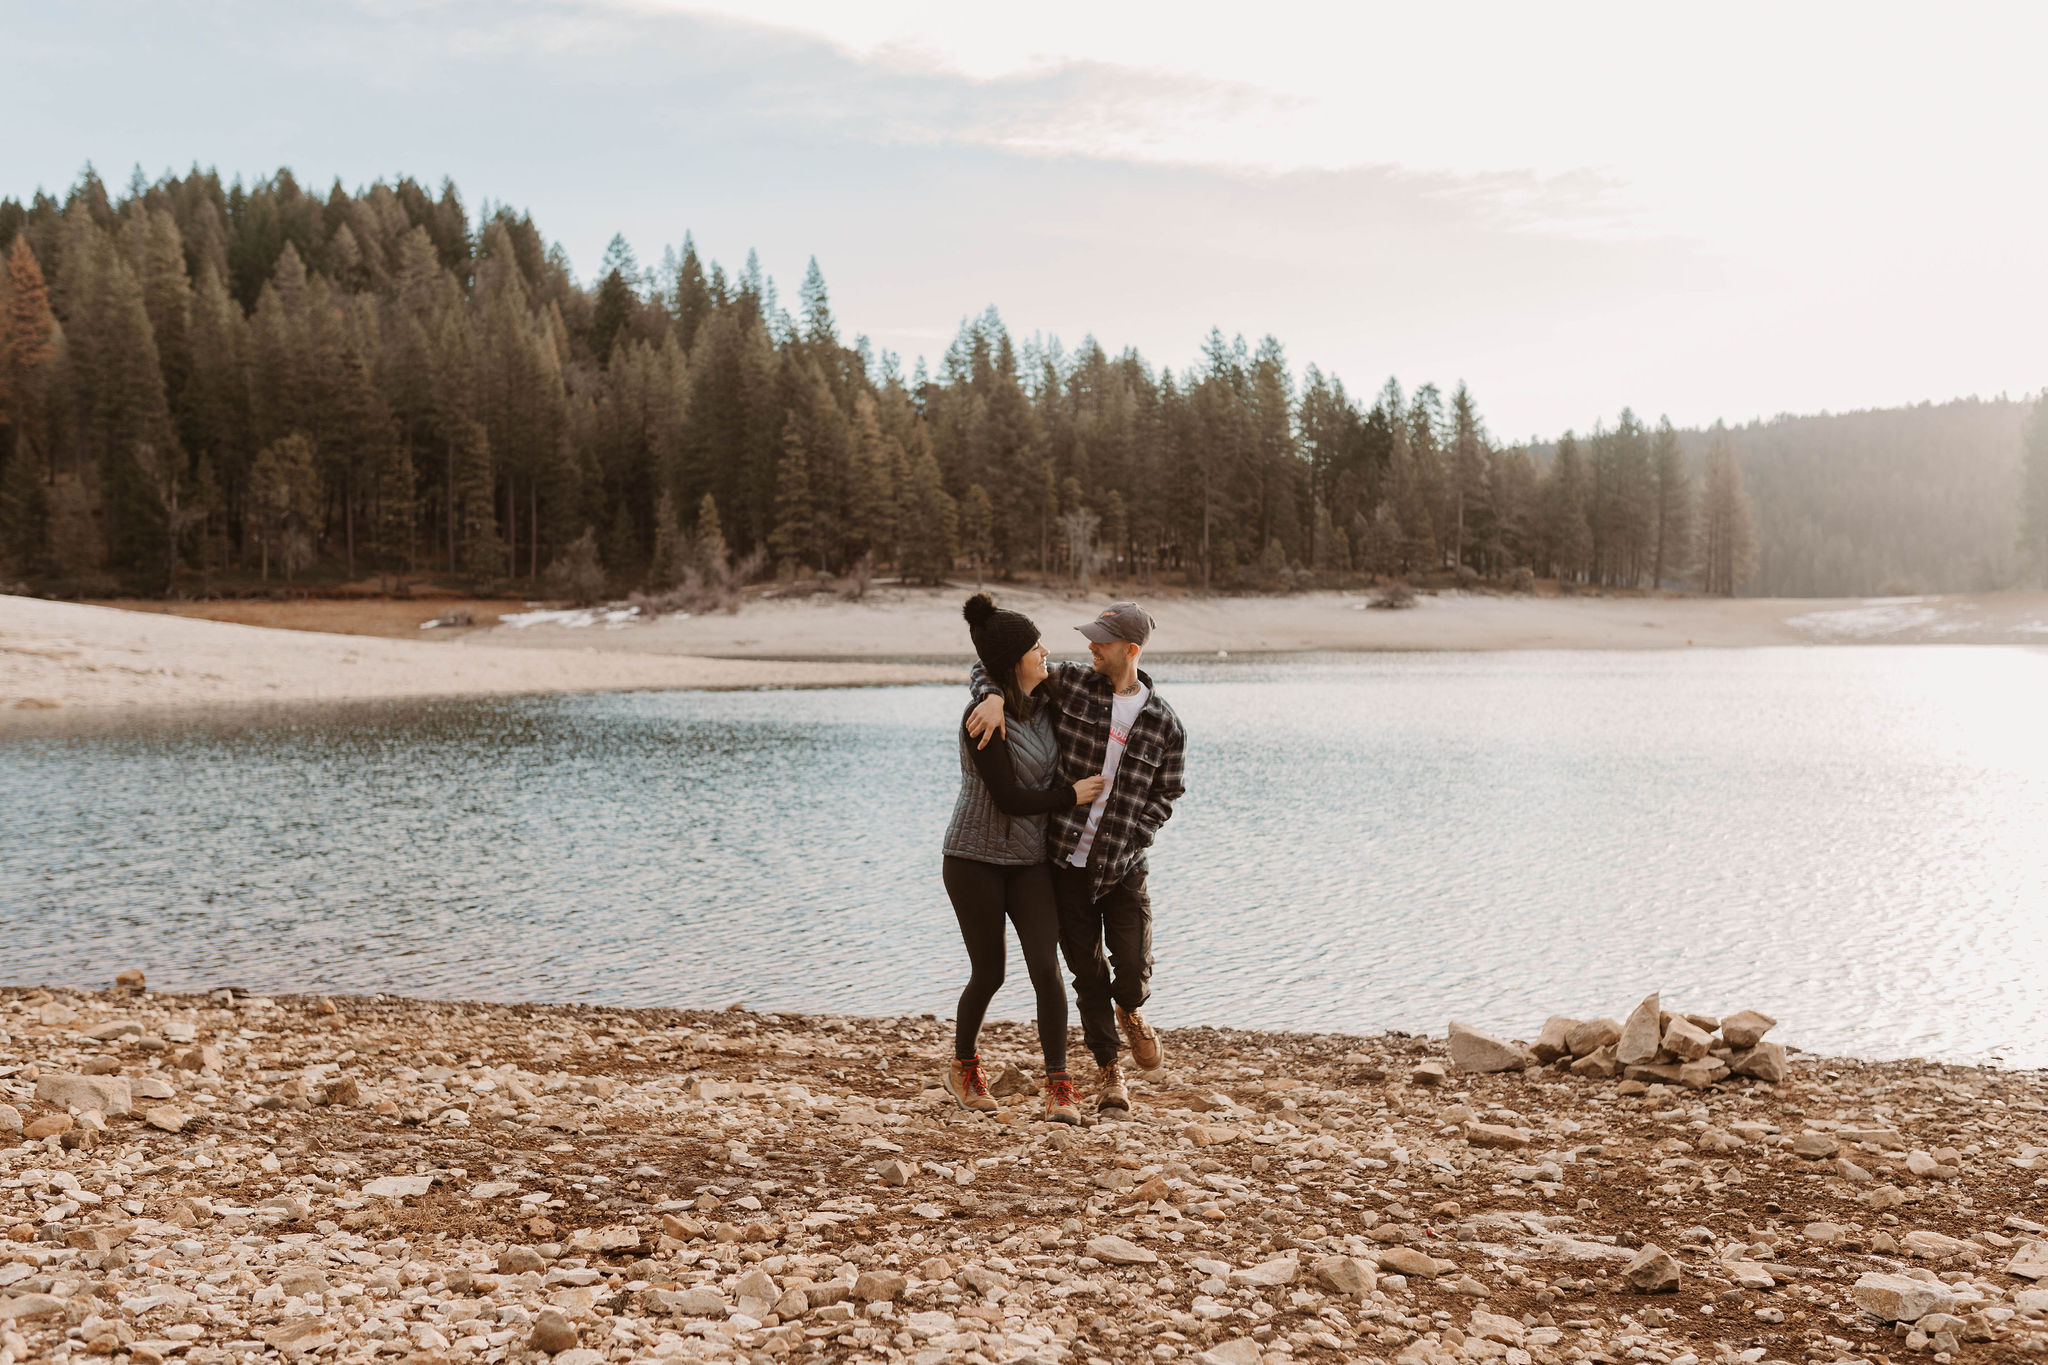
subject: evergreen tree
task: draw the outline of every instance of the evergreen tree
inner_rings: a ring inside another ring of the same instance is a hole
[[[836,348],[838,344],[837,330],[830,311],[825,281],[814,255],[810,260],[799,293],[802,334],[804,340],[814,347]]]
[[[617,338],[631,320],[637,301],[635,287],[638,272],[631,249],[622,235],[615,235],[607,248],[599,287],[592,307],[590,338],[592,353],[601,365],[609,365]]]
[[[929,451],[923,451],[911,467],[904,530],[904,548],[899,570],[904,577],[932,585],[943,584],[952,569],[958,546],[956,501],[945,491],[936,461]]]
[[[249,504],[260,549],[262,575],[267,581],[271,560],[276,558],[289,581],[295,571],[310,563],[313,552],[312,529],[317,510],[317,479],[313,445],[301,434],[295,432],[266,446],[257,456],[250,475]]]
[[[1483,543],[1488,539],[1493,512],[1487,453],[1475,403],[1462,380],[1453,394],[1451,418],[1451,480],[1454,504],[1451,559],[1454,565],[1466,565],[1468,521],[1475,533],[1472,540]]]
[[[31,461],[42,457],[43,452],[35,449],[35,435],[43,425],[49,368],[55,354],[56,321],[50,307],[49,293],[41,268],[25,236],[16,236],[8,250],[4,280],[0,278],[0,418],[8,427],[10,452],[15,458]]]
[[[1574,433],[1568,430],[1560,440],[1541,494],[1542,542],[1551,573],[1561,582],[1581,581],[1589,572],[1592,559],[1592,534],[1587,512],[1591,492],[1590,479]]]
[[[607,569],[609,581],[628,587],[641,580],[643,569],[641,542],[627,506],[622,501],[616,507],[613,519],[602,546],[601,560]]]
[[[221,487],[216,511],[228,520],[227,540],[239,544],[251,454],[248,438],[251,392],[248,325],[239,305],[229,295],[221,275],[208,260],[201,265],[192,301],[189,358],[185,387],[177,416],[180,435],[187,450],[209,462]]]
[[[82,450],[94,463],[102,525],[111,563],[124,569],[157,562],[161,552],[160,525],[136,460],[136,450],[146,445],[172,459],[180,456],[140,282],[127,260],[107,235],[89,224],[74,223],[65,259],[66,296],[74,317],[66,330]]]
[[[1742,474],[1725,438],[1717,440],[1707,457],[1705,488],[1702,503],[1699,576],[1704,592],[1730,597],[1754,574],[1755,546],[1749,505]]]
[[[846,530],[845,554],[850,560],[868,554],[878,565],[893,558],[901,510],[895,474],[901,448],[880,429],[876,404],[865,390],[856,396],[853,418],[853,465]]]
[[[408,446],[394,443],[385,447],[373,470],[371,487],[373,540],[382,584],[386,573],[395,563],[408,573],[416,571],[417,531],[417,477]]]
[[[676,278],[673,307],[680,331],[681,342],[686,350],[693,347],[698,331],[713,310],[714,300],[692,237],[686,233]]]
[[[993,504],[987,490],[977,482],[968,489],[961,511],[961,536],[965,550],[975,566],[977,587],[981,586],[987,567],[995,553]]]
[[[0,568],[25,576],[43,573],[49,559],[49,508],[47,492],[34,458],[26,449],[17,449],[0,468]]]
[[[1129,518],[1124,498],[1119,490],[1111,488],[1105,497],[1102,518],[1102,537],[1106,552],[1105,561],[1112,585],[1116,582],[1120,560],[1129,532]]]
[[[1666,416],[1655,434],[1651,456],[1654,510],[1654,546],[1650,578],[1652,587],[1661,587],[1668,576],[1676,578],[1690,561],[1692,507],[1691,486],[1678,436]]]
[[[798,416],[792,411],[785,421],[782,439],[782,453],[778,463],[774,529],[770,538],[770,546],[784,572],[792,577],[808,567],[816,567],[807,449]]]
[[[698,567],[708,580],[719,581],[729,571],[731,563],[730,549],[724,533],[719,509],[713,496],[707,492],[699,503],[695,537],[695,553]]]
[[[460,538],[462,568],[469,574],[489,578],[507,573],[507,548],[499,532],[496,511],[494,471],[488,433],[481,423],[472,419],[458,422],[451,438],[455,472],[454,495]]]
[[[2044,390],[2032,407],[2025,427],[2021,478],[2022,483],[2021,553],[2038,583],[2048,585],[2048,388]]]
[[[657,500],[654,523],[654,542],[647,580],[649,588],[658,593],[682,582],[690,567],[690,546],[680,527],[672,493],[664,489]]]

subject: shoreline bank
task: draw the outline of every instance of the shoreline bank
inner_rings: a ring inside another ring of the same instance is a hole
[[[449,609],[445,602],[137,603],[109,606],[0,596],[0,711],[537,694],[586,691],[856,686],[955,681],[970,655],[958,611],[962,591],[883,588],[861,601],[754,599],[737,615],[643,619],[600,613],[492,612],[470,603],[473,625],[419,629]],[[1962,643],[2048,647],[2048,592],[1860,601],[1422,595],[1411,610],[1374,610],[1360,594],[1314,593],[1274,598],[1163,597],[1153,601],[1157,655],[1398,651],[1648,650],[1809,645]],[[1001,600],[1033,616],[1057,656],[1081,654],[1073,628],[1100,600],[999,589]]]
[[[427,642],[267,628],[96,606],[0,597],[0,711],[201,706],[636,690],[893,685],[956,677],[952,670],[851,660],[831,663],[739,660],[598,650],[533,651],[474,646],[453,649]]]
[[[1777,1083],[1728,1078],[1697,1089],[1534,1068],[1462,1074],[1439,1039],[1168,1030],[1168,1070],[1135,1086],[1132,1117],[1073,1129],[1037,1122],[1029,1095],[1012,1096],[997,1120],[958,1111],[935,1085],[951,1031],[940,1021],[316,997],[185,996],[0,988],[0,1095],[41,1140],[0,1137],[0,1309],[16,1359],[49,1358],[62,1341],[136,1365],[221,1365],[265,1355],[567,1363],[796,1360],[1171,1361],[1270,1365],[1358,1358],[1544,1365],[1727,1358],[1878,1360],[1901,1348],[1989,1362],[2048,1352],[2048,1244],[2032,1221],[2048,1161],[2048,1074],[1797,1056]],[[984,1055],[1036,1069],[1029,1025],[995,1024]]]

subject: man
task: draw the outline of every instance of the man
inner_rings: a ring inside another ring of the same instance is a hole
[[[1058,910],[1061,948],[1075,984],[1085,1043],[1097,1063],[1097,1110],[1130,1110],[1130,1099],[1119,1069],[1119,1027],[1141,1072],[1157,1072],[1163,1065],[1163,1047],[1143,1015],[1153,963],[1146,851],[1184,790],[1184,730],[1137,663],[1155,622],[1136,602],[1118,602],[1077,630],[1087,639],[1092,665],[1055,664],[1038,694],[1052,703],[1061,777],[1071,781],[1099,772],[1108,785],[1093,805],[1049,816],[1046,841]],[[976,664],[970,684],[979,704],[968,720],[968,731],[983,742],[1003,725],[1002,697]]]

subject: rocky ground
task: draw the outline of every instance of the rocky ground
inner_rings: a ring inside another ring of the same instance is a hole
[[[994,1119],[957,1111],[936,1087],[950,1032],[943,1022],[351,999],[160,996],[133,984],[102,993],[0,990],[0,1364],[91,1354],[139,1364],[299,1358],[588,1365],[645,1360],[1172,1361],[1274,1365],[1346,1359],[1536,1362],[1995,1361],[2048,1355],[2048,1155],[2048,1079],[2038,1073],[1810,1058],[1755,1043],[1768,1020],[1674,1015],[1648,1000],[1624,1021],[1552,1021],[1530,1050],[1456,1029],[1450,1040],[1170,1031],[1168,1071],[1135,1087],[1136,1113],[1076,1130],[1042,1123],[1028,1094]],[[999,1025],[984,1052],[1029,1060],[1027,1031]]]

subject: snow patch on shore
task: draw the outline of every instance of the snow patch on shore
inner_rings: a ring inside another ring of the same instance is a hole
[[[641,614],[637,606],[572,609],[536,610],[500,616],[499,624],[521,630],[538,625],[552,625],[575,629],[599,625],[608,630],[622,629],[638,622]]]
[[[1939,608],[1927,605],[1920,596],[1866,600],[1858,607],[1812,612],[1789,618],[1786,625],[1829,638],[1867,639],[1937,626],[1943,615]]]

